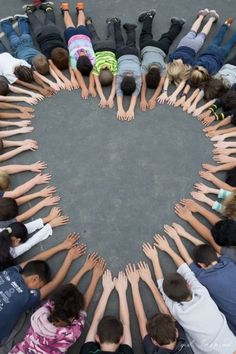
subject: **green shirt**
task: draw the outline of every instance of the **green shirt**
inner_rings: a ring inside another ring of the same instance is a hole
[[[96,64],[94,65],[92,73],[97,76],[99,75],[101,71],[104,67],[105,66],[110,70],[113,75],[116,75],[117,73],[117,62],[116,57],[114,53],[110,51],[100,51],[102,52],[97,52],[95,53],[96,57]]]

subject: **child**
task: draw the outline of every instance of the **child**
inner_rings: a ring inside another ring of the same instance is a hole
[[[147,264],[143,262],[139,262],[137,271],[134,266],[128,265],[126,268],[126,273],[132,289],[132,293],[135,310],[139,324],[139,326],[144,348],[146,354],[159,353],[165,353],[194,354],[189,344],[183,329],[179,324],[174,321],[169,312],[151,276],[151,273]],[[139,278],[141,278],[147,285],[151,291],[160,309],[160,312],[147,321],[139,289]],[[149,244],[142,244],[145,250],[145,254],[150,257],[156,257],[156,250],[152,248]]]
[[[185,85],[186,80],[189,78],[191,66],[194,60],[196,53],[200,50],[203,45],[208,34],[214,22],[218,20],[219,16],[215,10],[204,9],[198,12],[197,18],[193,24],[189,33],[182,38],[175,51],[169,55],[169,62],[167,65],[167,77],[164,84],[163,93],[158,97],[158,102],[162,104],[166,101],[168,97],[167,92],[169,84],[172,80],[178,86],[176,90],[169,98],[171,104],[175,103],[178,93],[182,90]],[[197,34],[203,20],[209,14],[209,19],[199,34]]]
[[[228,353],[231,354],[235,353],[236,347],[236,338],[229,328],[227,324],[225,316],[219,310],[217,306],[210,296],[206,288],[199,283],[194,274],[186,263],[172,250],[164,237],[157,235],[154,238],[156,247],[165,252],[171,257],[178,267],[177,273],[173,273],[165,277],[158,277],[157,281],[160,290],[163,296],[164,300],[172,315],[180,324],[183,327],[190,342],[194,353],[203,354],[203,353],[222,354]],[[157,272],[161,272],[158,268]]]
[[[15,110],[19,112],[9,113],[4,111],[4,113],[1,113],[0,111],[0,119],[16,118],[25,119],[29,119],[33,118],[34,109],[30,107],[20,106],[22,105],[17,105],[9,103],[0,102],[0,110],[6,110],[10,109],[11,110]]]
[[[163,33],[159,40],[153,40],[152,27],[153,19],[157,11],[153,9],[146,12],[141,13],[138,19],[139,22],[143,23],[142,31],[139,40],[142,60],[141,64],[142,80],[141,98],[140,107],[143,112],[148,108],[152,109],[155,107],[157,98],[161,92],[166,73],[164,60],[168,52],[171,45],[180,32],[185,22],[185,19],[172,18],[170,28],[167,33]],[[155,92],[148,102],[146,99],[146,88],[155,89]]]
[[[218,32],[211,43],[206,50],[206,51],[198,56],[193,63],[193,67],[190,76],[190,83],[194,86],[198,86],[202,83],[208,80],[210,76],[215,75],[220,69],[222,67],[225,60],[228,55],[233,47],[236,43],[236,33],[232,36],[230,40],[223,46],[221,46],[221,42],[222,42],[226,32],[233,22],[233,18],[229,17],[220,28]]]
[[[136,35],[135,31],[136,25],[127,23],[123,25],[127,35],[127,40],[125,45],[124,39],[122,35],[121,28],[121,23],[120,19],[116,18],[109,19],[114,25],[115,36],[116,46],[116,55],[118,62],[118,72],[116,82],[116,88],[117,104],[118,108],[117,115],[118,120],[126,120],[131,121],[134,117],[134,111],[139,93],[141,88],[141,70],[139,56],[139,51],[136,47]],[[123,96],[125,95],[131,96],[129,107],[126,113],[123,107]]]
[[[77,240],[76,234],[71,234],[67,236],[66,240],[50,249],[41,253],[29,261],[24,262],[17,266],[11,267],[0,273],[1,285],[0,284],[1,293],[5,296],[1,298],[0,325],[0,345],[4,346],[10,344],[14,338],[10,335],[15,326],[20,317],[27,311],[34,309],[40,304],[40,300],[44,299],[60,285],[74,260],[85,253],[84,246],[82,245],[76,246]],[[62,250],[69,250],[62,265],[54,278],[51,280],[50,268],[45,261]]]
[[[236,313],[234,304],[235,302],[235,294],[236,288],[234,280],[236,271],[236,265],[226,256],[219,257],[211,246],[203,243],[191,235],[191,240],[196,246],[192,253],[192,258],[189,254],[180,237],[186,231],[180,226],[170,227],[169,225],[165,225],[165,231],[175,242],[182,258],[183,258],[195,275],[198,280],[207,288],[211,296],[219,308],[225,315],[229,326],[233,333],[236,334]],[[177,234],[180,228],[180,236]]]
[[[96,58],[96,62],[93,68],[92,75],[93,73],[97,91],[100,98],[99,106],[102,108],[108,107],[113,108],[114,104],[115,88],[115,84],[117,72],[117,62],[115,52],[116,54],[116,46],[115,41],[112,34],[113,25],[109,18],[106,20],[107,26],[107,36],[105,40],[101,40],[96,31],[93,22],[91,18],[86,18],[86,25],[92,37],[92,43]],[[108,99],[106,99],[103,90],[102,86],[108,86],[112,85],[111,91]]]
[[[69,284],[63,285],[50,297],[48,301],[31,316],[31,325],[23,341],[15,346],[10,352],[12,354],[22,352],[29,352],[52,353],[66,353],[70,346],[77,341],[81,334],[85,324],[86,312],[93,296],[97,283],[104,271],[105,263],[103,259],[98,259],[94,254],[86,259],[85,263]],[[92,279],[86,292],[84,295],[76,288],[82,276],[93,268]]]
[[[81,89],[81,95],[83,99],[87,99],[90,93],[94,98],[96,95],[94,88],[92,69],[95,64],[96,60],[95,54],[92,46],[91,39],[91,35],[87,28],[85,24],[84,3],[78,2],[76,7],[78,15],[77,22],[77,26],[76,28],[70,16],[69,9],[69,3],[62,3],[60,7],[63,14],[64,21],[66,29],[64,33],[65,39],[68,45],[69,54],[70,58],[70,63],[69,63],[71,72],[74,74],[79,86]],[[89,76],[89,89],[86,85],[83,76]]]
[[[131,349],[132,343],[129,319],[129,312],[126,295],[127,285],[127,279],[124,273],[120,272],[117,279],[112,280],[111,272],[108,269],[103,276],[103,292],[100,299],[94,314],[93,319],[86,337],[85,342],[82,347],[80,353],[83,354],[95,353],[118,352],[126,354],[132,354],[133,352],[132,347]],[[114,285],[118,293],[120,309],[120,320],[113,316],[107,316],[103,317],[109,297],[114,287]]]

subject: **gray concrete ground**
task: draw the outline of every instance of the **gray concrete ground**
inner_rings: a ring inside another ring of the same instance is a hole
[[[99,254],[106,258],[107,266],[115,274],[128,263],[145,259],[141,252],[141,241],[151,241],[154,233],[163,231],[163,224],[179,221],[174,212],[174,205],[182,197],[189,196],[193,184],[199,180],[198,173],[203,162],[211,162],[212,143],[202,134],[202,127],[199,122],[181,111],[167,106],[159,106],[153,111],[142,113],[137,108],[134,123],[122,123],[115,120],[116,110],[101,110],[98,106],[98,99],[81,100],[79,92],[63,92],[39,104],[36,108],[36,117],[32,123],[35,129],[31,137],[39,140],[39,151],[25,153],[11,161],[17,163],[28,163],[40,160],[48,161],[48,170],[53,173],[52,185],[56,186],[59,194],[62,198],[61,205],[65,214],[69,215],[71,219],[70,225],[55,231],[54,235],[48,240],[35,247],[27,256],[34,254],[55,244],[69,232],[76,231],[80,233],[82,242],[88,243],[88,251],[97,250]],[[93,1],[87,0],[86,5],[86,13],[93,18],[96,26],[101,34],[105,32],[105,18],[118,15],[123,21],[136,22],[139,13],[145,9],[156,8],[157,14],[154,23],[154,33],[158,36],[168,28],[171,16],[185,17],[187,21],[183,31],[172,46],[172,50],[184,34],[188,31],[197,11],[203,7],[215,8],[220,14],[220,21],[213,28],[207,43],[225,18],[232,14],[234,0],[221,1],[217,0],[201,1],[171,0],[158,2],[149,0],[144,3],[139,0]],[[1,7],[1,17],[21,12],[21,6],[26,2],[19,0],[9,0]],[[129,296],[132,329],[135,353],[142,352],[137,324],[132,303]],[[157,311],[153,299],[141,283],[141,289],[148,317]],[[161,263],[166,273],[175,269],[173,263],[164,255],[160,253]],[[114,293],[109,303],[108,312],[118,313],[117,298]],[[64,256],[61,254],[49,261],[55,273]],[[31,174],[27,173],[12,178],[14,186],[29,178]],[[63,31],[63,23],[58,7],[60,1],[55,1],[58,23]],[[98,290],[88,315],[88,324],[100,293]],[[79,260],[73,266],[67,280],[74,274],[83,261]],[[82,281],[81,289],[85,289],[88,282],[88,277]],[[81,340],[70,352],[77,353]],[[76,1],[70,1],[72,9],[75,5]],[[226,37],[235,29],[234,24]]]

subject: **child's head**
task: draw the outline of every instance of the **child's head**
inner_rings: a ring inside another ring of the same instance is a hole
[[[90,72],[92,71],[93,67],[90,60],[87,56],[88,55],[82,55],[78,58],[76,66],[77,68],[83,76],[89,76]]]
[[[0,190],[3,191],[7,191],[10,185],[10,179],[8,173],[4,171],[0,171]]]
[[[146,75],[146,82],[147,88],[152,89],[156,89],[158,87],[160,80],[161,76],[160,75],[160,68],[157,66],[149,68],[149,69]]]
[[[167,75],[170,81],[172,81],[176,84],[179,84],[181,81],[188,80],[190,76],[191,67],[190,66],[183,63],[182,61],[175,60],[172,62],[167,64]]]
[[[6,78],[2,76],[0,76],[0,94],[1,96],[5,96],[10,92],[9,87],[9,86],[8,82]]]
[[[63,48],[54,48],[51,53],[51,59],[56,67],[60,70],[63,70],[68,69],[69,63],[69,55],[67,50]]]
[[[204,92],[204,96],[207,101],[217,98],[219,98],[223,96],[229,90],[229,86],[225,83],[223,79],[219,79],[217,78],[211,77],[208,81],[204,82],[203,86]]]
[[[176,273],[172,273],[164,278],[163,285],[163,289],[166,295],[172,300],[178,302],[186,301],[192,297],[192,295],[189,287],[186,281],[180,274]]]
[[[33,82],[34,78],[33,77],[33,72],[32,68],[26,67],[28,66],[20,65],[16,67],[15,66],[14,75],[20,80],[29,83]]]
[[[236,221],[227,219],[225,220],[221,220],[216,223],[211,229],[211,233],[215,241],[218,245],[223,246],[229,247],[232,246],[236,246]]]
[[[53,303],[53,309],[49,317],[49,321],[54,324],[58,322],[58,323],[63,322],[67,325],[71,325],[72,321],[78,318],[79,312],[83,309],[84,305],[84,299],[83,294],[79,291],[75,285],[71,284],[67,284],[60,287],[54,294],[51,298],[51,300]]]
[[[132,96],[136,88],[136,83],[134,77],[131,75],[125,75],[122,80],[121,83],[120,87],[123,93],[123,95]]]
[[[18,206],[15,200],[11,198],[3,198],[1,199],[0,200],[0,221],[5,221],[13,219],[18,215]]]
[[[123,333],[123,326],[120,320],[115,317],[111,316],[105,316],[99,323],[98,325],[96,339],[99,344],[114,344],[118,347],[122,339]]]
[[[32,65],[34,66],[35,70],[39,72],[42,75],[44,75],[48,73],[49,71],[49,64],[47,59],[45,55],[41,54],[37,54],[32,60]]]
[[[221,97],[222,110],[225,111],[236,109],[236,92],[234,91],[229,91]]]
[[[234,192],[223,201],[222,204],[225,207],[223,212],[224,216],[225,216],[229,219],[231,219],[235,220],[236,218],[236,193]]]
[[[26,284],[29,289],[39,289],[49,282],[51,279],[51,273],[49,265],[44,261],[40,260],[35,260],[28,262],[24,267],[21,273],[23,276]]]
[[[226,176],[225,182],[231,186],[234,187],[236,187],[236,167],[232,169],[227,171]]]
[[[162,346],[168,345],[175,342],[178,336],[178,332],[175,325],[175,322],[172,317],[166,314],[159,313],[155,315],[149,320],[148,321],[146,326],[148,334],[155,345]]]
[[[193,68],[190,73],[190,85],[194,87],[198,87],[202,85],[201,84],[209,80],[210,78],[210,77],[207,71],[204,67],[200,66],[197,66]]]
[[[101,70],[99,75],[99,79],[102,86],[107,87],[105,86],[110,86],[112,83],[113,79],[113,75],[111,71],[107,68],[105,68]]]
[[[23,223],[21,223],[15,222],[17,223],[12,223],[9,227],[3,230],[0,234],[0,271],[2,271],[7,268],[14,265],[14,260],[12,256],[10,251],[11,247],[14,247],[26,241],[28,237],[28,234],[27,229]]]
[[[218,258],[216,253],[215,251],[210,245],[206,244],[202,244],[194,248],[193,252],[192,253],[192,258],[195,264],[196,264],[202,268],[208,268],[214,262],[218,262]]]

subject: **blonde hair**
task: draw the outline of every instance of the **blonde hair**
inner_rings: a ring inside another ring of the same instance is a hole
[[[178,84],[181,82],[189,79],[191,70],[191,66],[177,61],[173,61],[172,63],[168,63],[167,66],[167,75],[170,81],[174,81],[177,85]]]
[[[224,205],[224,209],[223,213],[227,218],[232,219],[236,219],[236,192],[234,192],[222,202],[223,207]]]
[[[210,79],[210,75],[209,74],[205,68],[200,66],[201,67],[196,66],[198,67],[193,68],[190,74],[190,83],[194,86],[199,86],[204,82],[208,81]]]
[[[4,171],[0,171],[0,190],[5,191],[9,188],[10,182],[8,173]]]

